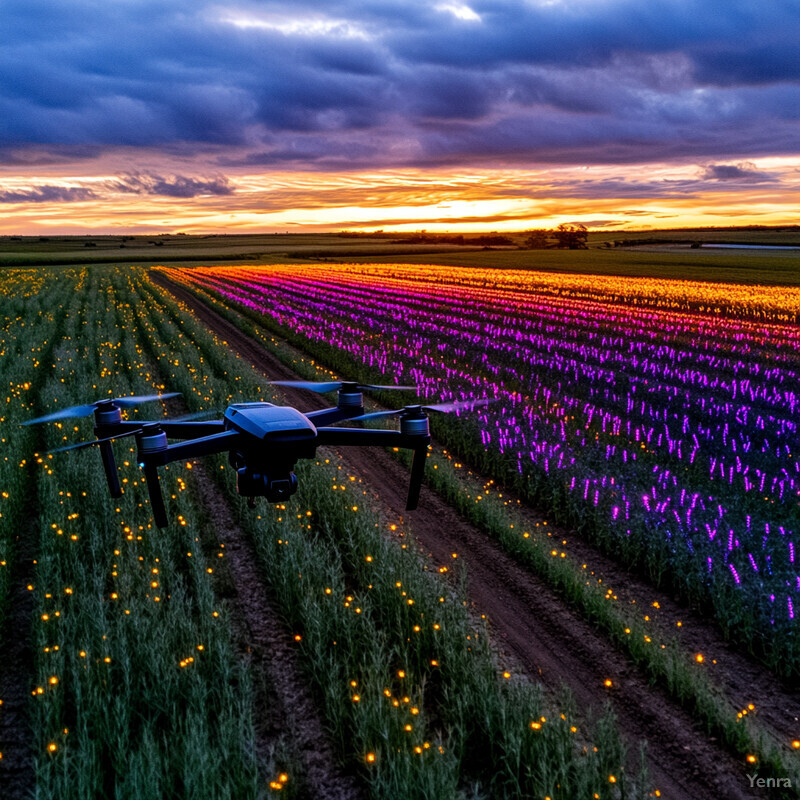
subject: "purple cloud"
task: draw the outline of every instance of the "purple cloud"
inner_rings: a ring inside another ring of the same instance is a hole
[[[190,198],[205,195],[213,195],[220,196],[234,194],[234,187],[226,177],[204,178],[195,178],[178,175],[164,177],[156,175],[138,173],[123,176],[107,184],[107,188],[114,191],[144,195],[158,195],[179,198]]]
[[[0,203],[58,203],[81,202],[95,199],[97,195],[90,189],[78,187],[65,187],[50,185],[43,185],[26,189],[18,190],[0,191]]]
[[[731,181],[753,183],[773,182],[778,179],[768,173],[756,169],[754,164],[747,162],[738,164],[711,164],[704,168],[703,177],[708,180],[721,181]]]
[[[486,0],[437,6],[424,0],[298,2],[291,4],[269,0],[227,6],[206,0],[96,4],[87,0],[6,0],[0,32],[0,73],[14,78],[0,82],[0,163],[65,158],[71,150],[154,149],[177,157],[200,154],[216,164],[281,163],[303,168],[341,168],[352,154],[352,167],[453,164],[468,159],[523,165],[540,162],[579,163],[627,163],[668,158],[706,158],[722,162],[765,155],[791,155],[797,151],[796,127],[800,110],[800,69],[796,55],[800,21],[795,0],[776,0],[757,6],[748,0],[730,0],[723,11],[702,0],[668,0],[649,4],[636,0],[536,4],[519,0]],[[154,193],[190,197],[205,188],[190,182],[161,183]],[[207,181],[206,190],[225,194],[225,185]],[[149,192],[147,181],[128,190]]]

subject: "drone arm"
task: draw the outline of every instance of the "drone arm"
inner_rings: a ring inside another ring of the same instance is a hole
[[[159,466],[173,462],[227,451],[236,447],[242,436],[238,431],[228,430],[223,431],[199,438],[168,446],[162,449],[149,452],[145,450],[140,451],[141,460],[146,464],[151,464]]]
[[[242,435],[235,431],[223,431],[207,436],[157,449],[140,448],[139,456],[145,477],[155,522],[158,527],[166,527],[168,523],[167,513],[159,483],[158,467],[168,463],[224,451],[230,449]]]
[[[412,435],[398,431],[384,430],[340,428],[317,428],[319,445],[345,446],[385,446],[410,449],[414,451],[406,510],[416,510],[418,503],[423,479],[428,447],[431,440],[430,435]]]
[[[173,422],[166,420],[158,423],[169,439],[195,439],[207,437],[225,431],[223,420],[196,422],[183,422],[177,421]]]
[[[410,437],[398,431],[375,429],[331,428],[317,428],[317,444],[321,446],[378,446],[410,448],[414,449],[420,441],[421,437]]]
[[[162,421],[149,420],[139,421],[124,420],[116,423],[95,425],[94,433],[99,438],[114,437],[128,432],[140,430],[146,425],[151,423],[158,424],[162,431],[171,439],[193,439],[210,436],[225,430],[223,420],[198,422]]]

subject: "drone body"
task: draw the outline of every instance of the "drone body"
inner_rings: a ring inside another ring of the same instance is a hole
[[[418,504],[428,447],[431,440],[427,411],[451,411],[483,405],[482,401],[467,403],[448,403],[428,406],[412,405],[396,410],[364,413],[362,389],[415,389],[401,386],[364,386],[354,383],[311,383],[287,381],[274,383],[321,392],[338,391],[338,402],[334,407],[308,412],[266,402],[235,403],[227,407],[222,420],[202,421],[165,420],[148,422],[124,420],[121,411],[139,403],[176,396],[172,394],[106,399],[88,405],[72,407],[25,423],[47,422],[63,418],[94,415],[96,439],[64,447],[60,451],[98,445],[112,498],[122,494],[111,442],[122,437],[135,436],[140,466],[144,471],[155,522],[161,528],[169,523],[160,487],[158,468],[171,463],[227,451],[231,465],[237,470],[237,491],[252,503],[257,496],[274,503],[285,501],[297,490],[298,483],[294,468],[298,459],[314,459],[318,446],[378,446],[411,449],[414,455],[406,510],[414,510]],[[334,427],[339,423],[388,416],[399,416],[400,430]]]

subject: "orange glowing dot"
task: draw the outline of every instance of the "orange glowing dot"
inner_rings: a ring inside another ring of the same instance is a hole
[[[51,742],[52,743],[49,743],[47,748],[49,752],[54,753],[52,752],[56,752],[58,748],[56,744]]]
[[[746,759],[749,763],[753,764],[757,762],[757,758],[755,755],[749,754]]]
[[[604,681],[604,685],[606,688],[610,688],[614,685],[611,679],[605,679]]]
[[[371,764],[375,762],[376,760],[376,756],[374,753],[370,752],[371,753],[367,753],[365,759],[367,763]]]
[[[702,654],[698,653],[697,655],[696,653],[695,659],[697,663],[703,663],[704,659],[704,657]]]

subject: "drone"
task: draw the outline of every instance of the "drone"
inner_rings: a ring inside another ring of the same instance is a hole
[[[135,437],[139,464],[144,474],[155,523],[160,528],[166,527],[169,521],[159,482],[158,468],[174,462],[227,452],[230,464],[237,471],[237,491],[253,508],[256,497],[265,497],[270,504],[284,502],[298,490],[298,479],[293,470],[298,459],[313,459],[319,446],[376,446],[410,449],[413,455],[406,510],[413,511],[418,506],[428,448],[431,441],[428,412],[449,412],[470,409],[489,401],[458,401],[429,405],[407,405],[399,409],[365,413],[362,390],[416,390],[416,387],[389,385],[383,386],[340,381],[325,382],[273,381],[274,385],[304,389],[319,393],[337,392],[337,406],[309,412],[265,402],[244,402],[229,404],[221,420],[198,421],[183,417],[153,421],[123,420],[122,411],[143,403],[175,397],[181,393],[170,393],[102,399],[92,403],[66,408],[23,423],[27,425],[93,415],[95,439],[57,448],[53,453],[98,446],[111,496],[117,498],[123,495],[111,442],[124,437]],[[385,417],[399,417],[399,430],[385,429],[334,427],[341,422],[358,422]]]

